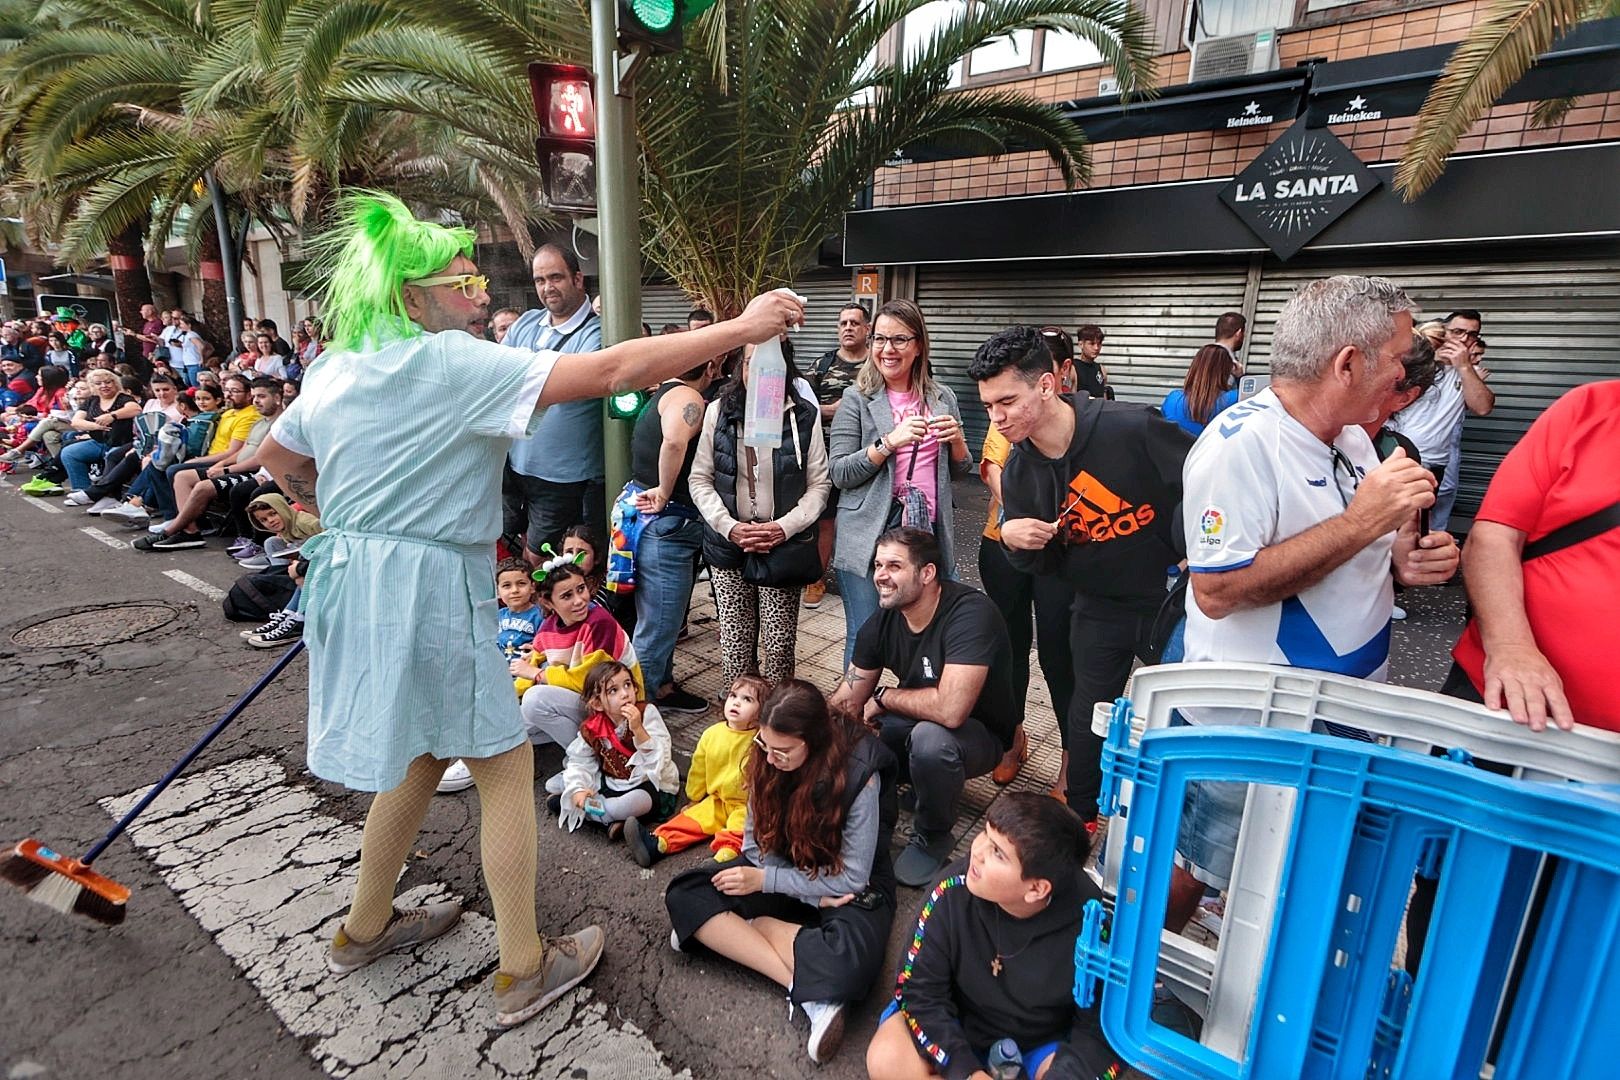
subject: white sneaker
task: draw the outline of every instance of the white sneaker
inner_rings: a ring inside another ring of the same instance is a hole
[[[104,511],[101,516],[116,519],[127,522],[145,524],[149,518],[146,509],[126,502]]]
[[[101,515],[112,509],[122,505],[118,500],[110,497],[103,497],[86,508],[86,513],[92,515]]]
[[[147,532],[153,535],[163,535],[166,531],[166,522],[159,522],[154,524],[148,525]]]
[[[474,781],[470,772],[464,761],[457,759],[447,767],[437,787],[437,793],[452,793],[462,791],[474,786]]]
[[[685,952],[682,948],[678,931],[672,929],[669,940],[670,946],[673,951],[680,952]]]
[[[92,500],[88,493],[82,490],[75,490],[66,495],[63,501],[63,506],[87,506],[91,504]]]
[[[807,1048],[809,1057],[816,1064],[823,1064],[835,1054],[840,1047],[844,1033],[844,1005],[840,1002],[809,1001],[801,1004],[811,1024]]]
[[[1392,619],[1395,621],[1404,621],[1407,617],[1407,612],[1401,606],[1394,606],[1392,610]]]
[[[548,794],[557,795],[562,795],[565,789],[565,778],[564,773],[560,772],[550,777],[546,782],[545,789]]]

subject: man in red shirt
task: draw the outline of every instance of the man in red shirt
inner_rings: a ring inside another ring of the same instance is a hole
[[[1542,731],[1549,720],[1566,730],[1576,723],[1620,731],[1620,702],[1612,692],[1612,667],[1620,642],[1620,528],[1611,528],[1540,556],[1535,543],[1570,524],[1611,507],[1620,496],[1614,464],[1620,460],[1620,380],[1579,385],[1550,406],[1500,464],[1478,512],[1464,552],[1467,587],[1474,614],[1453,653],[1456,664],[1444,692],[1479,699],[1492,708],[1507,708],[1514,721]]]

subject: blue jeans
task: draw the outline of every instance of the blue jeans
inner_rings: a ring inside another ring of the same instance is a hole
[[[183,379],[186,387],[193,388],[198,387],[198,377],[202,368],[198,366],[175,365],[174,369]]]
[[[846,672],[851,663],[856,636],[863,625],[879,608],[878,595],[869,574],[857,574],[839,569],[836,573],[839,592],[843,602],[846,620],[846,637],[843,666]]]
[[[102,460],[107,450],[107,446],[87,436],[64,445],[61,452],[60,461],[69,478],[69,484],[74,490],[83,491],[90,486],[89,468],[92,463]]]
[[[696,557],[701,549],[703,530],[701,519],[667,511],[644,526],[635,551],[635,597],[637,620],[633,643],[650,699],[673,682],[673,654],[678,634],[686,618],[694,582]]]

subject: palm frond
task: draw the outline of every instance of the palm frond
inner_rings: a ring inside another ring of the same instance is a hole
[[[1589,0],[1495,0],[1485,16],[1456,48],[1424,103],[1396,171],[1395,187],[1408,202],[1428,189],[1444,171],[1446,160],[1468,129],[1520,78],[1557,38],[1588,17]]]

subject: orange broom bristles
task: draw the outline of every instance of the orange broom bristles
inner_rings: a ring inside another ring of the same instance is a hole
[[[19,841],[0,863],[0,879],[18,888],[31,899],[62,913],[79,914],[106,925],[117,925],[123,921],[130,890],[95,871],[81,861],[58,853],[33,838]]]

